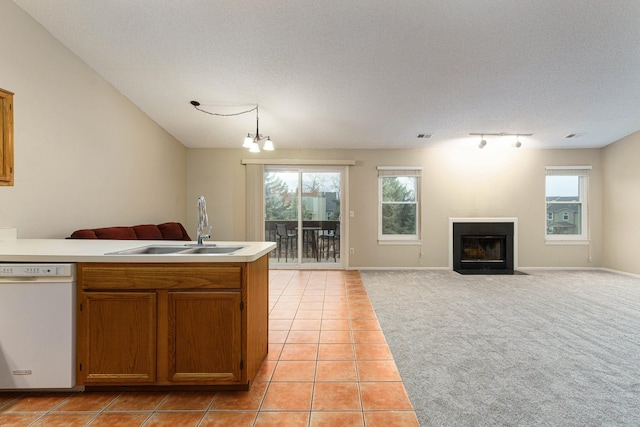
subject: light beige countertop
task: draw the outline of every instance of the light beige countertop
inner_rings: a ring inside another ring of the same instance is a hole
[[[0,240],[0,262],[28,262],[32,263],[43,262],[76,262],[159,263],[183,263],[202,262],[206,263],[241,262],[253,262],[277,247],[274,242],[229,242],[207,241],[205,246],[244,246],[241,249],[229,254],[138,254],[134,255],[130,254],[114,255],[110,253],[148,246],[186,246],[193,246],[197,242],[158,240],[134,240],[70,239],[15,239],[11,240]]]

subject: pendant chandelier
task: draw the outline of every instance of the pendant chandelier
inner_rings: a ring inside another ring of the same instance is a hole
[[[255,134],[247,133],[247,135],[244,139],[242,146],[249,149],[250,152],[256,153],[261,151],[260,145],[262,142],[262,150],[269,151],[274,151],[274,146],[270,136],[264,137],[259,131],[259,107],[257,104],[255,107],[248,110],[235,113],[225,114],[215,113],[199,108],[201,104],[197,101],[190,101],[191,105],[197,110],[210,115],[227,117],[240,115],[256,111],[256,130]]]
[[[255,134],[248,133],[244,140],[243,145],[244,148],[248,148],[250,152],[260,152],[260,143],[264,138],[259,132],[259,124],[258,107],[257,104],[255,108],[256,114],[256,130]],[[268,151],[273,151],[274,149],[273,143],[269,136],[267,136],[264,142],[263,146],[263,150]]]

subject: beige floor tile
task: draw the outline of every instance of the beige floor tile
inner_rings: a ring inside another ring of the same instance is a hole
[[[364,427],[363,413],[358,411],[351,412],[345,411],[335,412],[323,411],[319,412],[317,411],[311,413],[310,427],[325,427],[329,426],[334,427]],[[395,424],[389,424],[383,427],[390,427]]]
[[[206,413],[198,427],[252,427],[257,416],[258,412],[237,412],[239,411],[227,412],[216,411]]]
[[[353,382],[348,383],[342,382],[317,382],[314,389],[312,411],[354,411],[361,410],[360,395],[357,383]]]

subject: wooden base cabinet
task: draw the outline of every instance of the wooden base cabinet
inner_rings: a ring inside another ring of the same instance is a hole
[[[85,384],[142,383],[152,383],[156,381],[156,327],[157,323],[156,306],[156,294],[152,292],[85,292],[81,303],[82,325],[82,335],[78,335],[78,343],[82,343],[85,350],[83,357],[79,364],[80,371],[83,375]]]
[[[240,292],[169,292],[169,361],[169,380],[175,382],[213,382],[238,383],[242,380],[241,325],[241,308],[242,304]]]
[[[252,263],[208,263],[174,264],[138,263],[134,264],[78,263],[78,290],[77,371],[78,385],[103,387],[108,386],[187,386],[219,386],[225,389],[248,389],[267,353],[268,332],[268,258],[266,255]]]

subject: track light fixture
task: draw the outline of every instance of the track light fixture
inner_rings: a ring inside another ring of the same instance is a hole
[[[256,111],[256,134],[247,133],[242,146],[249,149],[249,151],[255,153],[260,152],[260,142],[264,140],[262,149],[266,151],[274,151],[274,144],[268,135],[265,139],[259,132],[259,107],[257,104],[255,107],[248,110],[235,113],[227,114],[213,113],[199,108],[200,104],[198,101],[190,101],[191,105],[197,110],[210,115],[227,117],[231,116],[235,116],[252,112],[252,111]]]
[[[516,135],[516,141],[513,145],[513,147],[518,148],[520,148],[522,144],[519,140],[519,135]]]
[[[516,141],[512,145],[513,147],[518,148],[522,147],[522,143],[519,139],[520,136],[530,136],[534,135],[530,133],[526,134],[520,133],[521,134],[516,134],[501,132],[499,133],[469,133],[469,135],[474,136],[480,136],[480,141],[478,147],[481,149],[485,147],[487,143],[485,136],[494,136],[498,137],[509,136],[516,136]]]

